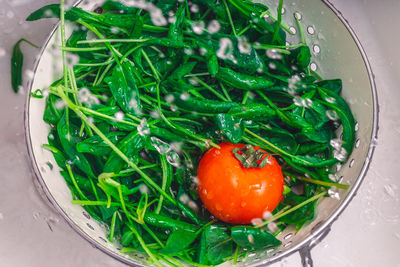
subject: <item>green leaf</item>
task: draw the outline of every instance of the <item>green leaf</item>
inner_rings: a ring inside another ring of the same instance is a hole
[[[65,156],[64,155],[60,150],[55,147],[50,145],[44,144],[43,147],[51,152],[52,152],[53,155],[56,162],[59,167],[63,169],[65,168],[66,160]]]
[[[167,241],[166,246],[159,251],[160,253],[171,254],[177,254],[191,245],[197,237],[197,233],[185,230],[179,229],[175,231],[174,231],[169,237]]]
[[[135,131],[131,133],[118,143],[118,149],[122,151],[126,156],[130,158],[135,156],[144,148],[144,144],[143,140],[139,134]],[[110,172],[119,173],[123,168],[126,164],[124,160],[118,155],[113,151],[110,156],[107,160],[104,167],[104,172]]]
[[[122,62],[120,66],[117,65],[114,69],[111,77],[107,77],[105,80],[109,86],[113,96],[119,105],[125,112],[137,115],[141,115],[141,108],[140,97],[135,78],[134,78],[132,74],[135,67],[129,62]]]
[[[232,143],[239,143],[241,140],[243,136],[244,130],[244,126],[241,118],[232,115],[226,114],[218,114],[216,117],[216,121],[219,128]]]
[[[98,156],[105,156],[109,154],[112,150],[109,146],[109,145],[104,142],[104,140],[97,135],[87,138],[81,142],[78,143],[76,147],[78,152],[87,153],[89,153]],[[126,136],[126,134],[122,132],[111,132],[105,136],[109,139],[109,140],[115,144],[116,144],[122,139]]]
[[[11,81],[12,87],[15,93],[18,93],[19,89],[20,88],[18,87],[22,85],[22,77],[23,59],[23,55],[21,50],[20,45],[23,40],[24,39],[20,39],[14,46],[11,58]]]
[[[49,4],[51,5],[47,5],[35,11],[29,15],[26,19],[26,21],[33,21],[38,20],[44,18],[58,18],[60,13],[60,8],[59,4]]]
[[[309,203],[294,211],[280,218],[280,222],[281,221],[287,224],[301,224],[305,222],[314,218],[314,210],[316,202],[316,201]],[[298,196],[291,192],[286,195],[284,201],[282,202],[286,205],[295,206],[307,200],[308,198],[304,196]]]
[[[281,245],[281,241],[276,238],[275,236],[268,232],[264,229],[256,228],[248,226],[238,226],[231,228],[231,234],[233,241],[241,247],[248,249],[266,249],[275,247]]]
[[[43,116],[43,120],[48,123],[53,125],[57,125],[63,114],[65,109],[63,103],[64,101],[58,97],[52,94],[50,94],[46,99],[45,111],[44,112]]]
[[[316,85],[317,85],[326,89],[332,91],[337,94],[340,94],[342,89],[342,80],[340,79],[334,79],[330,80],[325,80],[317,82]]]
[[[233,244],[230,238],[225,229],[214,225],[212,225],[205,228],[202,233],[201,238],[200,244],[199,259],[199,263],[203,264],[216,265],[222,263],[226,257],[232,256]]]
[[[91,165],[85,156],[81,153],[76,150],[76,145],[79,141],[79,128],[72,124],[71,123],[67,124],[66,119],[65,113],[60,120],[57,125],[57,131],[60,142],[69,160],[71,160],[72,166],[77,166],[79,169],[90,177],[95,177],[94,173],[93,173]]]

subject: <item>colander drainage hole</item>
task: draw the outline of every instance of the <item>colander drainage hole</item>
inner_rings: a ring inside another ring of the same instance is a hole
[[[319,54],[320,52],[320,47],[317,45],[313,45],[313,51],[315,54]]]
[[[357,121],[355,124],[355,129],[353,129],[357,132],[359,129],[359,124]]]
[[[99,237],[97,237],[105,243],[107,243],[107,240],[100,236]]]
[[[350,164],[349,162],[349,167],[352,168],[355,162],[355,159],[351,159]]]
[[[358,148],[360,144],[360,139],[357,139],[356,142],[355,147]]]
[[[296,34],[296,29],[292,26],[288,29],[292,32],[290,33]]]
[[[291,233],[287,234],[284,238],[284,240],[286,240],[290,239],[293,235],[294,234]]]
[[[316,71],[317,67],[316,63],[312,63],[310,64],[310,68],[312,71]]]
[[[273,252],[275,250],[272,248],[267,250],[267,254],[269,254]]]
[[[95,230],[93,226],[91,224],[87,223],[86,225],[87,225],[89,229],[94,230]]]
[[[292,243],[292,241],[287,242],[285,245],[284,243],[284,248],[285,248],[289,247]]]
[[[85,217],[88,219],[90,219],[91,218],[89,214],[85,211],[82,212],[82,213],[84,216]]]
[[[312,35],[315,33],[314,27],[312,26],[308,26],[307,28],[307,32]]]

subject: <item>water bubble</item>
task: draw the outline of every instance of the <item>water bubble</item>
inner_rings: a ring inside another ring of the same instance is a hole
[[[148,194],[149,192],[149,188],[146,186],[148,185],[142,184],[139,186],[139,191],[143,194]]]
[[[336,111],[332,110],[327,110],[326,113],[326,115],[330,120],[335,121],[339,119],[339,117]]]
[[[79,56],[75,54],[71,53],[66,53],[66,64],[67,66],[72,68],[73,67],[79,62]]]
[[[273,70],[276,69],[276,64],[272,62],[271,61],[268,65],[269,68]]]
[[[32,79],[33,78],[35,73],[33,73],[35,72],[29,69],[28,68],[25,72],[25,74],[28,79]]]
[[[347,159],[347,154],[348,156],[347,150],[345,150],[342,146],[339,150],[335,150],[333,154],[334,154],[334,158],[335,158],[340,161],[343,162]]]
[[[170,145],[167,143],[156,137],[151,137],[151,141],[154,148],[161,154],[165,154],[170,149]]]
[[[224,38],[226,37],[219,39],[219,43],[220,47],[219,50],[217,52],[217,57],[221,58],[222,59],[226,59],[230,60],[235,63],[236,63],[236,61],[233,55],[233,46],[232,41],[228,38]]]
[[[92,95],[89,89],[85,87],[82,87],[78,92],[77,96],[78,100],[79,101],[83,104],[87,104],[89,107],[93,105],[94,104],[100,104],[100,100],[96,97]]]
[[[191,28],[192,28],[193,32],[200,35],[201,34],[204,32],[205,26],[205,22],[203,21],[194,21]]]
[[[199,8],[198,5],[194,4],[193,3],[190,9],[191,12],[195,13],[199,12]]]
[[[267,49],[266,51],[266,55],[271,59],[275,60],[279,60],[282,59],[282,55],[275,49]]]
[[[328,194],[331,198],[335,199],[340,200],[340,196],[338,191],[336,187],[334,186],[333,186],[329,189],[328,190]]]
[[[168,18],[168,22],[171,24],[175,23],[176,19],[176,17],[172,16]]]
[[[211,20],[208,25],[207,30],[210,34],[211,34],[215,33],[219,31],[221,27],[220,23],[216,20]]]
[[[62,99],[60,99],[55,102],[55,107],[60,110],[62,109],[66,106],[66,102]]]
[[[263,220],[260,218],[254,218],[251,220],[251,224],[255,226],[259,225],[263,223]]]
[[[188,55],[192,55],[193,54],[193,50],[189,48],[185,48],[184,51],[185,54]]]
[[[335,150],[339,150],[341,148],[342,144],[341,140],[337,139],[332,139],[331,141],[330,139],[330,144]]]
[[[33,217],[36,221],[37,220],[40,218],[40,212],[35,212],[33,213]]]
[[[384,190],[386,194],[392,198],[396,198],[396,192],[398,188],[397,185],[393,184],[386,184],[388,185],[384,185]]]
[[[189,196],[187,194],[183,194],[179,197],[179,201],[183,203],[184,204],[188,204],[190,200]]]
[[[117,120],[122,121],[123,120],[125,115],[124,114],[122,111],[117,111],[114,115],[114,116]]]
[[[149,12],[152,21],[155,26],[164,26],[167,24],[167,20],[163,17],[162,12],[162,10],[154,5],[153,3],[145,1],[146,0],[137,0],[133,1],[129,0],[121,0],[121,1],[124,5],[138,8],[143,9]]]
[[[269,211],[265,211],[263,214],[263,218],[264,220],[268,220],[272,218],[273,216],[271,212]]]
[[[204,56],[207,52],[207,50],[206,49],[202,47],[202,48],[199,49],[199,52],[201,56]]]
[[[254,240],[254,238],[252,234],[249,234],[248,237],[248,241],[253,244],[255,243]]]
[[[189,201],[188,205],[192,210],[197,211],[199,208],[196,202],[195,202],[191,200],[192,201]]]
[[[111,33],[116,34],[120,32],[120,28],[116,27],[112,27],[110,28],[111,32]]]
[[[276,223],[272,222],[269,222],[267,226],[269,230],[273,233],[279,230],[278,225],[277,227]]]
[[[169,163],[173,166],[176,167],[180,167],[181,163],[181,161],[178,153],[175,151],[171,149],[170,150],[166,152],[166,158],[168,162]]]
[[[238,46],[240,53],[249,54],[251,53],[252,49],[250,44],[245,36],[240,36],[238,39]]]
[[[189,94],[185,93],[182,93],[180,96],[181,100],[185,100],[184,101],[188,99],[189,98]]]
[[[308,98],[305,99],[298,96],[295,96],[293,99],[293,101],[296,106],[309,108],[310,107],[312,106],[312,100]]]
[[[14,18],[15,14],[10,10],[8,11],[7,11],[6,15],[8,19],[10,19]]]
[[[144,136],[150,134],[150,129],[148,124],[146,118],[143,118],[140,123],[137,127],[137,128],[139,135]]]

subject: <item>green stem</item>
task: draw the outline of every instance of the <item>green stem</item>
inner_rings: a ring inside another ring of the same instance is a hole
[[[226,0],[223,0],[224,5],[227,15],[228,19],[232,29],[233,34],[236,36],[237,36],[236,30],[233,22],[229,8],[227,3]]]
[[[300,208],[309,203],[318,199],[326,194],[326,191],[324,191],[310,198],[295,206],[284,212],[274,216],[270,219],[266,221],[261,224],[255,226],[255,228],[259,228],[264,226],[271,222],[272,222],[282,217],[287,215],[292,212]]]
[[[150,39],[94,39],[90,40],[81,40],[76,43],[79,44],[85,44],[100,43],[104,43],[108,42],[109,43],[113,42],[124,43],[139,43],[148,41]]]
[[[115,211],[112,217],[110,228],[110,232],[108,236],[108,240],[111,242],[113,242],[114,239],[115,227],[117,215],[117,211]]]
[[[152,70],[153,73],[158,84],[160,81],[160,79],[158,71],[156,69],[149,58],[146,52],[142,49],[141,51],[145,59],[149,65],[151,70]]]
[[[166,188],[168,177],[167,163],[166,156],[162,154],[160,154],[160,158],[162,169],[162,190],[166,191]],[[159,201],[157,207],[154,212],[157,214],[159,214],[161,210],[164,197],[161,195],[159,199]]]
[[[157,191],[163,195],[168,200],[173,204],[177,206],[177,202],[169,195],[164,191],[146,174],[131,160],[112,142],[87,118],[85,114],[67,98],[59,86],[59,91],[60,95],[66,102],[69,108],[73,110],[95,133],[108,145],[109,145],[112,150],[122,159],[133,169],[150,185]]]
[[[194,77],[195,81],[196,81],[211,92],[219,98],[224,101],[227,101],[227,99],[213,88],[203,81],[197,77]]]
[[[334,182],[328,182],[317,180],[310,178],[297,175],[284,171],[283,173],[286,175],[293,177],[296,179],[307,182],[324,186],[329,187],[335,186],[336,187],[342,189],[348,189],[349,187],[349,185],[336,183]]]

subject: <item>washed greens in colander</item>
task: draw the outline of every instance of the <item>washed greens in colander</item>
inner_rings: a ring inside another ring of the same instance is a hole
[[[316,201],[327,194],[327,189],[333,186],[344,189],[348,186],[331,181],[337,164],[346,161],[354,146],[354,119],[348,106],[340,95],[342,87],[341,79],[325,80],[309,68],[311,53],[305,41],[302,26],[297,19],[301,43],[291,44],[286,43],[286,34],[293,34],[281,21],[282,0],[279,6],[277,18],[273,18],[265,6],[242,0],[221,1],[122,1],[107,1],[92,13],[73,6],[64,12],[64,5],[48,5],[30,15],[27,20],[61,16],[61,31],[65,30],[65,20],[73,22],[73,32],[67,40],[62,32],[64,76],[45,89],[49,92],[43,118],[52,127],[45,148],[51,151],[74,197],[73,204],[83,205],[92,217],[109,225],[109,241],[119,241],[124,247],[122,252],[144,251],[152,263],[166,262],[172,265],[179,265],[178,259],[194,264],[214,265],[230,259],[236,260],[255,250],[271,248],[282,243],[274,237],[288,225],[295,225],[298,230],[313,218]],[[250,225],[233,225],[216,219],[203,207],[198,195],[197,166],[204,153],[212,147],[218,149],[221,143],[242,143],[261,148],[277,159],[285,176],[285,188],[282,199],[270,216],[255,218]]]

